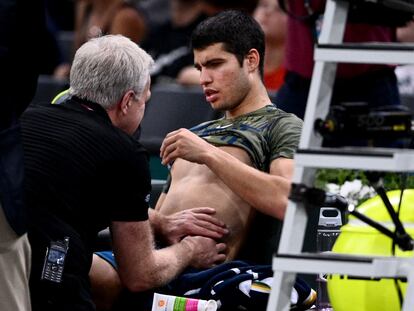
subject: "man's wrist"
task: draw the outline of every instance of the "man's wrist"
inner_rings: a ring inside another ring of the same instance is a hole
[[[179,243],[184,246],[183,247],[186,253],[190,255],[190,256],[188,257],[192,259],[194,255],[196,245],[195,242],[192,237],[188,236],[184,237]]]

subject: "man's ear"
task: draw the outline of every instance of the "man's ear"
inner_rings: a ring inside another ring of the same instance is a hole
[[[253,71],[257,69],[259,67],[260,57],[259,52],[255,49],[251,49],[246,56],[246,61],[249,71]]]
[[[118,104],[118,111],[125,115],[126,114],[128,113],[128,110],[131,104],[131,101],[135,95],[135,94],[131,89],[124,94]]]

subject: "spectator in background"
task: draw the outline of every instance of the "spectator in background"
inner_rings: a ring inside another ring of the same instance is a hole
[[[414,42],[414,21],[412,21],[407,24],[407,25],[403,27],[399,27],[397,30],[397,38],[399,42]]]
[[[144,39],[146,32],[146,26],[145,19],[136,7],[131,4],[126,0],[77,0],[75,18],[75,27],[74,50],[76,50],[84,43],[90,39],[100,36],[110,34],[120,34],[130,38],[134,43],[139,43]],[[70,70],[70,64],[66,63],[58,66],[53,74],[57,78],[67,78]]]
[[[154,83],[167,82],[173,82],[179,75],[182,69],[193,65],[193,55],[189,45],[190,36],[193,29],[207,16],[202,13],[202,9],[199,0],[170,0],[170,19],[156,30],[152,32],[150,36],[142,43],[142,47],[154,58],[155,62],[151,73],[151,77]]]
[[[410,103],[411,99],[410,97],[414,95],[414,65],[410,64],[411,65],[400,65],[396,67],[396,72],[400,94],[403,95],[402,100],[404,101],[404,96],[408,95],[409,99],[405,101],[404,104],[408,104],[413,110],[414,106]],[[397,37],[399,42],[414,43],[414,21],[410,21],[405,27],[401,27],[397,29]]]
[[[285,69],[283,65],[285,49],[285,44],[287,21],[287,16],[280,8],[278,4],[278,0],[260,0],[253,14],[254,18],[258,21],[264,32],[266,45],[264,63],[264,83],[268,91],[276,91],[279,89],[283,82],[285,74]]]
[[[29,104],[34,94],[36,87],[36,83],[40,68],[38,60],[43,53],[48,52],[43,50],[43,46],[37,46],[39,37],[45,32],[45,26],[44,9],[42,1],[34,0],[2,0],[0,4],[0,143],[0,302],[0,310],[15,311],[30,311],[31,307],[28,283],[31,263],[31,252],[27,234],[27,218],[26,209],[23,198],[23,182],[24,178],[23,155],[21,142],[19,117]]]
[[[143,15],[146,21],[147,28],[147,32],[146,37],[152,36],[152,33],[158,31],[158,28],[168,22],[170,18],[170,3],[169,5],[170,0],[130,0],[138,9]]]
[[[77,0],[77,8],[75,24],[75,29],[76,33],[75,40],[75,49],[79,48],[82,44],[92,38],[109,34],[121,34],[129,38],[136,43],[140,43],[145,36],[146,30],[145,21],[139,11],[126,0]]]
[[[190,35],[197,25],[207,17],[214,15],[226,9],[239,9],[252,13],[257,4],[257,0],[233,0],[227,1],[205,0],[170,0],[170,20],[156,30],[152,32],[142,44],[142,47],[154,58],[155,62],[151,75],[154,83],[167,82],[175,82],[185,85],[199,85],[199,74],[193,65],[193,54],[189,44]]]
[[[313,34],[317,33],[315,18],[315,14],[324,14],[325,0],[316,0],[310,2],[313,15],[308,18],[303,18],[309,15],[303,0],[282,0],[290,14],[288,19],[286,49],[285,54],[285,66],[287,71],[284,83],[277,93],[276,104],[286,111],[295,113],[299,118],[304,118],[305,111],[312,74],[313,68],[313,52],[315,40]],[[366,64],[339,64],[332,96],[332,104],[358,101],[366,102],[371,106],[399,105],[400,102],[396,78],[393,66]],[[344,42],[396,42],[396,31],[395,27],[348,21],[344,37]]]

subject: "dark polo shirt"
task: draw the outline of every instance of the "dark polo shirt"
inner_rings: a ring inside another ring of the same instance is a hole
[[[30,285],[34,310],[94,310],[90,295],[88,274],[92,258],[92,247],[98,232],[108,226],[111,221],[143,221],[148,219],[148,202],[151,185],[147,154],[138,142],[122,131],[113,126],[105,110],[97,104],[74,98],[68,100],[61,105],[31,107],[23,115],[21,121],[25,168],[25,185],[26,199],[29,217],[29,239],[31,243],[33,255]],[[52,241],[61,240],[66,236],[70,238],[69,248],[64,271],[63,282],[59,284],[40,280],[46,249]]]

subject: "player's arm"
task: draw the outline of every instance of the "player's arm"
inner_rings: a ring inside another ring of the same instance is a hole
[[[234,192],[251,205],[260,211],[264,213],[280,219],[284,217],[285,212],[287,205],[294,165],[293,160],[285,158],[278,158],[271,163],[269,173],[262,172],[242,162],[228,153],[219,148],[215,147],[188,130],[184,129],[179,130],[169,133],[164,140],[161,149],[162,164],[167,164],[172,162],[178,158],[182,158],[188,161],[206,165]]]
[[[284,217],[288,201],[288,197],[290,192],[291,179],[293,175],[294,166],[293,159],[279,158],[271,162],[270,173],[265,173],[245,164],[226,152],[218,148],[213,146],[214,150],[205,156],[205,163],[230,189],[251,205],[263,213],[281,219]]]

